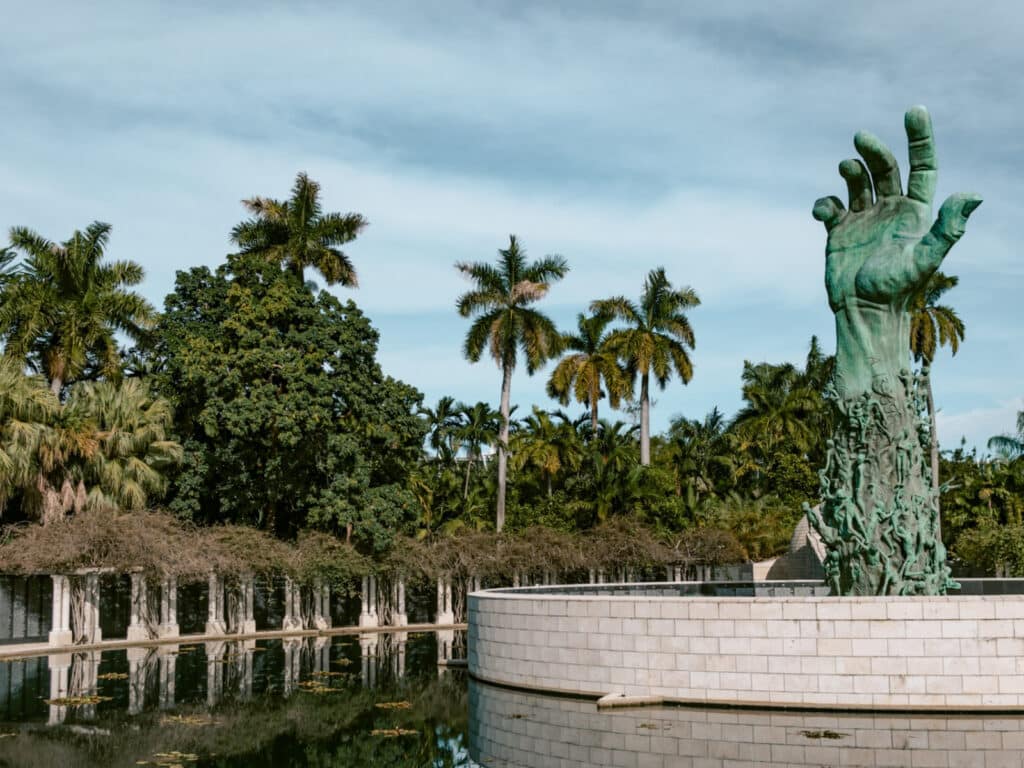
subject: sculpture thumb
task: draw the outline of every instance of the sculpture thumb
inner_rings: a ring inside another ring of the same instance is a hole
[[[926,270],[936,269],[952,247],[964,234],[968,218],[982,203],[982,196],[972,193],[959,193],[951,196],[945,200],[940,208],[937,218],[929,231],[922,239],[915,249],[915,260],[919,269]]]

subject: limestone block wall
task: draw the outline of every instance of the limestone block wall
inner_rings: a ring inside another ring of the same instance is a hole
[[[487,765],[574,768],[621,766],[625,768],[673,768],[680,765],[707,768],[737,768],[849,766],[905,768],[909,766],[940,766],[944,768],[1024,768],[1024,717],[918,715],[914,716],[735,710],[715,710],[683,707],[598,710],[593,702],[532,694],[489,686],[471,681],[469,691],[471,757]]]
[[[742,597],[661,597],[538,593],[530,589],[488,591],[472,595],[469,605],[469,672],[480,680],[534,689],[598,697],[613,693],[658,697],[673,701],[817,707],[932,708],[954,709],[1024,707],[1024,596],[983,596],[927,598]]]

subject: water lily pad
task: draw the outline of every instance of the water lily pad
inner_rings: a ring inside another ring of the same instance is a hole
[[[411,708],[411,703],[407,701],[396,701],[394,702],[381,702],[374,705],[376,708],[388,710],[406,710]]]
[[[73,707],[94,705],[104,701],[110,701],[111,697],[96,695],[85,695],[81,696],[70,696],[52,699],[45,699],[45,703],[52,706]]]

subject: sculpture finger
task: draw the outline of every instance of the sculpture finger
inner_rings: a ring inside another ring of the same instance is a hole
[[[831,196],[818,199],[815,203],[812,214],[815,219],[824,223],[826,230],[831,230],[842,220],[846,213],[845,209],[841,200],[835,196]]]
[[[849,194],[849,208],[851,212],[861,211],[871,206],[873,202],[871,180],[867,170],[862,162],[856,159],[847,159],[839,164],[839,174],[846,180]]]
[[[926,108],[922,106],[914,106],[905,114],[905,126],[908,139],[910,168],[908,177],[907,196],[931,206],[933,200],[937,178],[937,162],[931,120]]]
[[[963,236],[968,218],[983,200],[978,194],[960,193],[949,197],[942,205],[934,224],[914,248],[914,263],[920,273],[927,274],[937,268],[953,246]]]
[[[902,192],[898,164],[894,155],[879,138],[866,131],[860,131],[855,136],[854,143],[857,150],[865,160],[873,180],[876,197],[899,196]]]

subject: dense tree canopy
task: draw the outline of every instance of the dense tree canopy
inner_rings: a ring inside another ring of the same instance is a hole
[[[165,314],[157,330],[160,386],[176,407],[176,429],[185,439],[185,466],[176,481],[172,509],[193,519],[246,521],[286,536],[307,525],[340,531],[372,546],[381,546],[413,516],[414,499],[407,486],[408,471],[420,454],[425,428],[415,412],[422,398],[415,389],[383,375],[375,359],[378,334],[352,302],[343,304],[328,292],[315,293],[279,266],[255,255],[239,255],[213,272],[204,267],[178,273],[175,291],[166,299]]]

